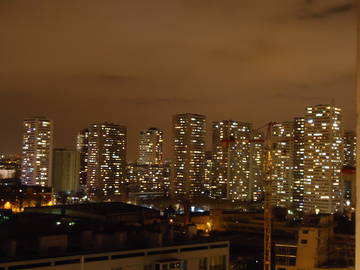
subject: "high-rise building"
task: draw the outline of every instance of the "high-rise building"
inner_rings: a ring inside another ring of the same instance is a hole
[[[78,151],[63,149],[54,149],[53,158],[53,172],[52,170],[53,176],[52,178],[53,182],[53,187],[54,191],[59,192],[75,192],[79,190],[79,180],[80,158],[80,154]]]
[[[273,131],[272,138],[274,143],[274,147],[272,155],[272,161],[273,165],[272,172],[272,204],[275,206],[285,207],[289,208],[292,204],[293,196],[292,197],[293,187],[293,175],[294,142],[293,138],[294,134],[294,122],[288,122],[278,123],[273,125]]]
[[[343,188],[344,206],[347,208],[356,206],[356,168],[344,167],[342,170],[342,174]]]
[[[86,186],[87,174],[88,153],[89,139],[89,130],[87,129],[83,129],[78,133],[77,137],[77,141],[76,148],[79,153],[80,157],[80,162],[79,177],[80,187],[83,188]]]
[[[319,105],[312,107],[307,107],[305,118],[305,137],[304,176],[304,213],[334,213],[342,210],[343,202],[343,185],[341,179],[341,173],[343,162],[343,139],[342,116],[341,109],[331,105]]]
[[[204,191],[205,163],[205,116],[196,114],[184,113],[186,114],[178,114],[173,116],[174,149],[174,157],[172,175],[172,184],[171,182],[172,193],[175,195],[185,196],[190,198],[194,196],[202,195]]]
[[[100,198],[108,196],[115,195],[120,193],[120,185],[125,182],[126,174],[126,142],[127,138],[126,133],[126,127],[110,123],[100,123],[91,125],[89,129],[88,167],[87,172],[87,191],[90,197],[96,197]]]
[[[352,131],[346,131],[344,135],[344,159],[342,172],[343,192],[344,202],[344,206],[347,208],[356,206],[356,181],[355,177],[356,173],[356,133]]]
[[[170,181],[170,164],[166,163],[159,165],[150,165],[134,163],[130,163],[127,167],[127,175],[129,186],[130,192],[137,192],[148,193],[150,192],[163,193],[163,195],[168,196],[169,195]]]
[[[347,167],[352,167],[352,168],[356,167],[356,133],[352,131],[346,131],[344,135],[344,166]]]
[[[302,116],[294,119],[294,148],[293,155],[294,153],[293,182],[293,210],[299,212],[303,212],[304,203],[303,199],[304,195],[304,167],[305,145],[304,147],[305,141],[305,120]]]
[[[204,183],[205,195],[208,196],[210,195],[210,192],[212,188],[212,178],[213,166],[213,162],[212,151],[206,151],[205,154],[205,170]]]
[[[254,129],[251,133],[250,150],[250,188],[251,200],[256,202],[262,200],[263,196],[263,179],[264,175],[263,174],[264,165],[263,161],[264,157],[264,134],[260,131]]]
[[[145,165],[143,164],[152,165],[157,165],[162,164],[163,160],[163,132],[155,128],[151,128],[145,131],[141,131],[140,134],[139,153],[138,164]]]
[[[23,142],[22,149],[22,157],[21,178],[24,184],[29,185],[51,186],[52,155],[53,127],[52,121],[43,117],[36,117],[32,118],[28,118],[24,120]]]
[[[216,189],[212,191],[214,197],[222,198],[232,200],[238,200],[245,201],[251,199],[250,188],[250,151],[251,125],[252,124],[229,120],[217,122],[213,122],[213,185]]]

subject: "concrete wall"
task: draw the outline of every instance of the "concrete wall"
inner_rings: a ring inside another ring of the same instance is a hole
[[[56,192],[65,191],[69,192],[70,190],[75,192],[79,190],[79,186],[80,160],[80,153],[76,151],[71,150],[59,149],[55,149],[53,155],[53,173],[52,177],[53,181],[53,187]]]

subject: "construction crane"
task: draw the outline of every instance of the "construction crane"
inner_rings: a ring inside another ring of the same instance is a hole
[[[276,123],[270,122],[267,127],[267,130],[265,135],[264,148],[264,157],[265,155],[264,162],[264,270],[271,270],[272,262],[272,217],[272,204],[271,200],[272,194],[271,188],[272,182],[272,156],[273,144],[272,139],[273,125]]]
[[[242,140],[249,143],[260,142],[264,143],[264,270],[271,270],[272,262],[272,223],[272,192],[271,188],[272,182],[272,154],[274,146],[274,143],[272,139],[273,127],[276,123],[271,122],[266,125],[267,129],[264,139],[250,140]],[[222,141],[224,144],[225,149],[227,149],[228,156],[228,160],[230,160],[230,145],[236,141],[236,139],[230,136],[229,138]],[[230,166],[228,166],[228,175],[230,175]]]

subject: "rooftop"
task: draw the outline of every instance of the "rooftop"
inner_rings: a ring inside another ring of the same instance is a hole
[[[131,204],[128,204],[120,202],[105,202],[103,203],[88,203],[84,204],[62,205],[39,207],[25,208],[25,212],[36,212],[40,211],[47,212],[47,210],[56,210],[61,211],[72,210],[80,212],[88,213],[105,216],[118,215],[130,213],[148,212],[157,213],[160,211],[152,209],[139,206]]]

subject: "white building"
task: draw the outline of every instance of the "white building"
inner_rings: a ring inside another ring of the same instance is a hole
[[[304,171],[305,141],[305,121],[304,117],[294,118],[294,163],[293,172],[294,176],[293,185],[293,210],[299,212],[303,212],[304,202]]]
[[[126,127],[110,123],[100,123],[91,125],[89,129],[89,138],[87,178],[87,190],[90,196],[109,196],[120,193],[120,185],[125,182],[126,174]]]
[[[312,215],[305,216],[301,225],[299,228],[297,240],[289,242],[279,242],[274,245],[275,270],[354,270],[354,254],[355,246],[354,235],[346,234],[340,234],[334,233],[335,223],[332,215]]]
[[[172,192],[175,196],[180,195],[189,197],[202,195],[204,191],[205,171],[205,116],[202,115],[186,113],[187,114],[178,114],[173,116],[174,151],[172,177],[171,184]]]
[[[251,131],[250,152],[250,192],[252,201],[260,201],[263,196],[263,176],[264,178],[263,170],[264,162],[263,164],[264,158],[264,135],[262,132],[255,130]]]
[[[26,118],[24,122],[22,154],[21,178],[25,185],[32,185],[51,186],[52,164],[53,131],[53,125],[52,121],[43,117]]]
[[[170,164],[166,163],[159,165],[154,164],[152,165],[143,165],[135,163],[131,163],[127,165],[127,182],[131,191],[136,192],[146,193],[151,192],[163,193],[165,195],[169,195],[170,181]]]
[[[341,109],[331,105],[318,105],[313,107],[308,107],[305,116],[305,135],[304,178],[304,209],[305,213],[334,213],[342,210],[343,202],[343,193],[342,195],[343,185],[341,179],[341,171],[343,163],[343,134]]]
[[[147,130],[140,132],[139,153],[138,164],[145,165],[158,165],[162,164],[163,160],[163,132],[155,128],[151,128]]]
[[[86,186],[87,176],[87,169],[88,157],[89,137],[89,131],[88,129],[84,129],[79,132],[77,136],[76,149],[79,153],[80,157],[79,178],[81,188],[83,188]]]
[[[204,187],[206,195],[209,196],[210,194],[211,189],[212,185],[212,181],[213,165],[213,160],[212,151],[206,151],[205,156],[205,170],[204,183]]]
[[[251,196],[250,191],[250,149],[251,125],[252,124],[229,120],[223,120],[225,121],[213,122],[213,146],[212,150],[213,154],[213,187],[212,196],[232,200],[238,200],[245,201],[250,200]]]
[[[289,121],[289,122],[278,123],[273,126],[273,132],[272,136],[275,147],[274,147],[272,155],[273,168],[272,171],[272,204],[275,206],[285,207],[288,208],[292,205],[293,197],[293,184],[294,180],[293,178],[294,156],[294,122]]]
[[[16,170],[14,169],[0,169],[0,179],[7,179],[14,178],[16,173]]]

